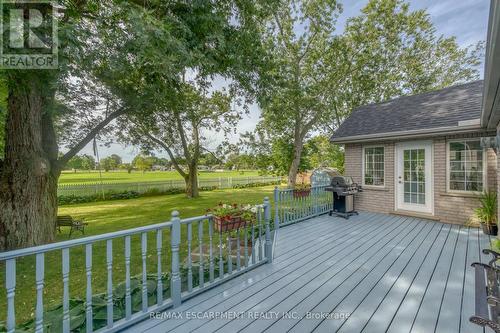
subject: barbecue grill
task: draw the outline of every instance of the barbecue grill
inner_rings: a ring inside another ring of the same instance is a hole
[[[330,216],[335,215],[348,219],[351,215],[358,215],[358,212],[354,210],[354,194],[362,191],[362,187],[357,184],[353,182],[352,178],[347,176],[337,176],[332,177],[330,186],[325,188],[326,191],[332,192],[333,205],[333,209],[329,213]]]

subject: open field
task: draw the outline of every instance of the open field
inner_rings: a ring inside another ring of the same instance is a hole
[[[89,224],[86,228],[86,236],[100,234],[142,226],[169,221],[172,211],[179,210],[181,218],[203,215],[207,209],[215,206],[219,201],[258,204],[262,203],[265,196],[272,197],[273,185],[258,188],[219,190],[202,193],[201,197],[188,200],[184,194],[82,204],[60,207],[58,215],[71,215],[78,219],[84,218]],[[35,279],[35,258],[31,256],[19,260],[17,264],[16,311],[17,323],[33,318],[36,298]],[[61,251],[46,253],[45,260],[46,266],[45,277],[44,302],[46,309],[62,302],[62,286]],[[86,283],[84,246],[75,248],[70,251],[71,262],[70,273],[70,298],[84,298]],[[106,242],[96,242],[93,247],[92,286],[94,294],[106,291]],[[113,281],[115,285],[125,280],[124,245],[123,239],[116,239],[113,243],[114,262],[113,267]],[[140,273],[142,268],[140,251],[141,241],[139,236],[132,236],[131,241],[132,256],[131,269],[132,276]],[[154,273],[156,269],[155,236],[151,232],[148,236],[148,249],[147,253],[148,273]],[[163,235],[164,243],[164,259],[170,257],[170,235],[166,230]],[[186,258],[186,229],[182,229],[181,258]],[[5,288],[0,288],[0,309],[5,309]],[[68,239],[69,228],[63,228],[63,232],[57,236],[59,241]],[[170,263],[165,259],[163,269],[167,272],[170,268]],[[0,270],[0,280],[4,280],[5,268]],[[0,321],[5,320],[5,310],[0,315]],[[78,231],[72,238],[84,237]],[[196,232],[192,240],[196,245]],[[218,242],[217,233],[213,241]]]
[[[112,171],[106,172],[102,171],[102,181],[106,182],[127,183],[138,182],[163,181],[174,180],[182,180],[182,177],[175,171],[149,171],[144,173],[140,171],[133,171],[129,173],[126,171]],[[77,184],[94,183],[100,181],[99,172],[95,171],[78,171],[75,173],[71,171],[64,171],[59,179],[59,184]],[[216,172],[200,171],[199,174],[200,179],[226,177],[233,177],[237,178],[242,177],[252,177],[259,176],[259,172],[254,170],[249,170],[245,171],[232,171]]]

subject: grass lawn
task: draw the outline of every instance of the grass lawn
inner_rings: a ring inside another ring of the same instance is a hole
[[[126,171],[114,171],[106,172],[102,171],[103,181],[106,182],[114,182],[118,183],[135,182],[162,181],[175,180],[182,180],[182,177],[175,171],[151,171],[147,172],[133,171],[130,174]],[[100,181],[99,172],[95,171],[77,171],[76,173],[71,171],[64,171],[59,179],[59,184],[77,184],[92,183]],[[250,177],[259,176],[259,172],[252,170],[250,171],[236,171],[214,172],[200,171],[199,175],[200,179],[226,177]]]
[[[230,202],[258,204],[262,203],[265,196],[272,198],[273,185],[259,188],[220,190],[202,192],[200,198],[188,199],[183,195],[172,195],[64,206],[59,208],[59,215],[71,215],[76,218],[84,218],[89,224],[86,229],[86,236],[99,234],[169,221],[172,210],[178,210],[182,219],[205,214],[206,210],[221,201]],[[18,323],[34,317],[36,299],[35,280],[35,258],[31,256],[19,260],[17,264],[16,317]],[[45,255],[45,278],[44,303],[47,308],[62,302],[61,251],[56,251]],[[70,270],[70,298],[84,298],[86,283],[84,246],[70,250],[71,265]],[[94,294],[106,291],[106,249],[105,242],[97,242],[93,247],[92,287]],[[113,242],[114,261],[113,266],[113,280],[115,285],[125,280],[124,248],[123,239],[118,239]],[[140,241],[140,236],[132,236],[132,251],[131,274],[136,275],[142,272]],[[148,273],[156,273],[156,235],[149,232],[147,257]],[[163,270],[168,271],[170,267],[170,236],[166,230],[163,234],[164,245]],[[186,238],[186,228],[182,228],[181,260],[185,260],[187,251]],[[0,288],[0,309],[5,309],[6,303],[5,288]],[[58,235],[58,241],[67,240],[69,230],[63,228],[62,234]],[[197,228],[193,225],[193,244],[197,244]],[[5,270],[3,266],[0,270],[0,280],[5,281]],[[5,320],[6,311],[0,311],[0,321]],[[218,235],[214,239],[214,244],[218,244]],[[83,237],[79,232],[74,237]],[[208,233],[206,223],[203,230]]]

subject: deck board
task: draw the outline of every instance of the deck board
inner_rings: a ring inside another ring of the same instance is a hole
[[[479,250],[489,246],[490,238],[475,228],[448,225],[421,219],[372,213],[363,213],[348,220],[324,215],[288,226],[279,231],[273,263],[264,265],[190,299],[173,311],[183,314],[183,318],[169,319],[150,319],[129,328],[128,332],[314,332],[454,332],[475,333],[484,331],[467,320],[474,313],[474,273],[470,265],[473,261],[488,260]],[[186,319],[186,313],[229,312],[243,313],[243,317],[236,319]],[[350,313],[348,318],[305,318],[307,312],[321,314]],[[248,314],[259,315],[267,314],[267,318],[250,318]]]

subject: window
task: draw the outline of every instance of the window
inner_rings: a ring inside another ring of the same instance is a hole
[[[479,140],[464,140],[460,141],[454,141],[449,143],[449,190],[454,191],[464,191],[481,192],[484,188],[483,184],[484,168],[484,153]]]
[[[371,186],[384,186],[384,147],[365,147],[364,150],[364,159],[363,172],[364,176],[363,180],[364,185]]]

